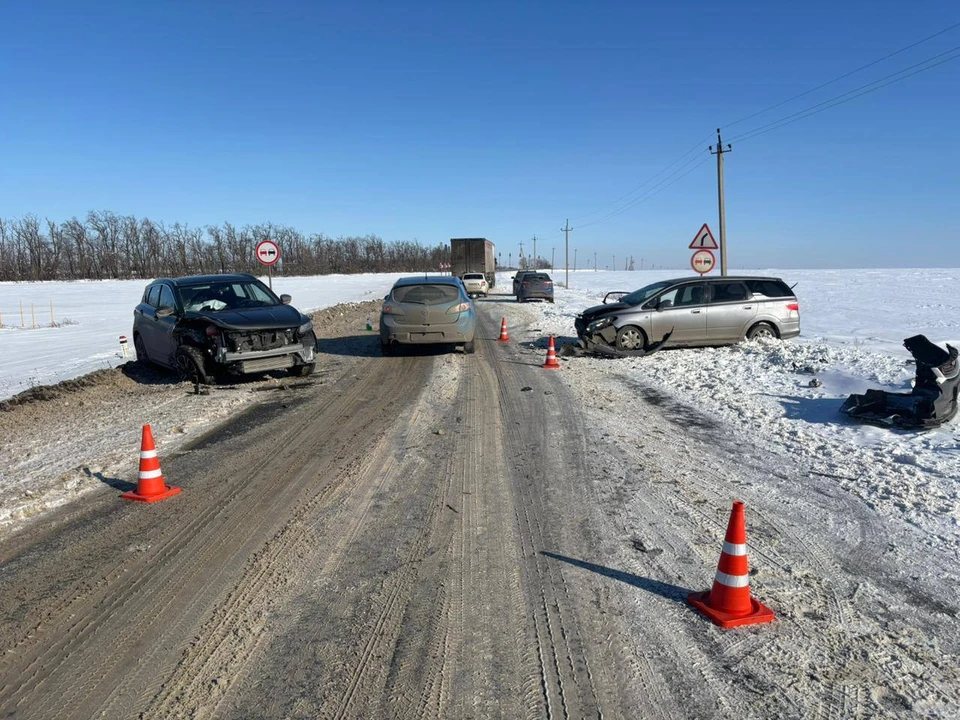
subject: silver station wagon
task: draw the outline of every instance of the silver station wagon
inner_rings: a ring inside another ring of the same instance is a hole
[[[779,278],[747,276],[727,276],[710,278],[690,277],[656,282],[630,293],[608,293],[603,304],[589,308],[576,317],[575,325],[579,338],[587,344],[604,345],[623,351],[641,351],[667,338],[666,346],[705,346],[730,344],[759,337],[788,339],[800,334],[799,301],[788,285]]]

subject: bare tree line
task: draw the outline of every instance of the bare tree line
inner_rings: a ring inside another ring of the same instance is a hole
[[[231,272],[264,273],[265,267],[254,258],[254,249],[259,241],[269,239],[280,245],[282,261],[273,272],[285,275],[310,275],[371,272],[406,272],[438,270],[441,263],[449,262],[449,245],[426,247],[415,241],[387,242],[373,235],[331,238],[319,233],[307,235],[292,227],[270,223],[239,227],[226,223],[195,228],[178,222],[171,225],[105,211],[89,212],[83,222],[75,217],[61,223],[31,215],[11,220],[0,219],[0,281],[96,279],[136,279]]]

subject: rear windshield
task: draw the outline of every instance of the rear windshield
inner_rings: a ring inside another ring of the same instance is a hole
[[[480,280],[485,279],[485,275],[477,273],[479,274],[464,274],[463,277],[464,280]]]
[[[774,279],[758,279],[745,281],[749,289],[754,295],[762,295],[769,298],[790,297],[794,296],[793,292],[783,281]]]
[[[523,278],[524,281],[533,280],[538,280],[549,281],[550,279],[549,275],[541,273],[534,274],[529,274]]]
[[[454,286],[446,284],[417,284],[397,287],[393,289],[392,294],[395,301],[403,303],[410,303],[428,305],[437,305],[455,302],[460,298],[459,290]]]

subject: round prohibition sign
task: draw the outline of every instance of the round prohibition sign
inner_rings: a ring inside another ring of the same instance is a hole
[[[715,256],[710,250],[702,249],[694,253],[691,259],[691,265],[694,271],[702,275],[709,273],[715,267]]]
[[[268,240],[264,240],[257,244],[255,253],[259,262],[267,266],[271,266],[277,263],[280,258],[280,251],[278,246],[275,242]]]

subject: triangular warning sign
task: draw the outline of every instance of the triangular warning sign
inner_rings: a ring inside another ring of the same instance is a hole
[[[705,222],[701,228],[695,236],[689,246],[690,249],[718,249],[718,245],[706,223]]]

